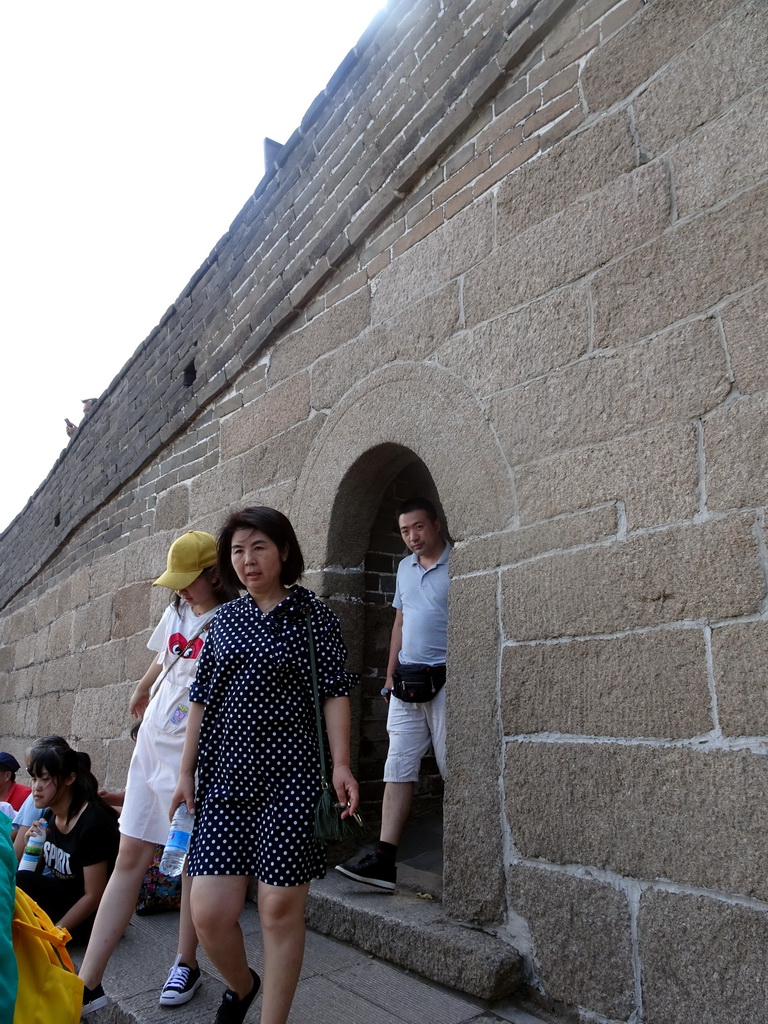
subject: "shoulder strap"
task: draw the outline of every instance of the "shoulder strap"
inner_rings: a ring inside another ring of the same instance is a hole
[[[316,662],[314,641],[310,608],[306,607],[306,614],[308,637],[308,643],[316,721],[321,773],[321,782],[323,790],[328,790],[330,786],[328,778],[325,756],[322,713],[320,704]]]
[[[183,656],[184,654],[192,645],[211,625],[215,616],[214,615],[202,625],[190,639],[186,642],[184,646],[154,684],[153,692],[150,699],[154,699],[163,681],[172,669]]]

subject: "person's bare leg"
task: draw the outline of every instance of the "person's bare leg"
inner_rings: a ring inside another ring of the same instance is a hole
[[[121,834],[119,849],[115,867],[102,896],[80,971],[79,976],[87,988],[92,989],[101,983],[109,958],[126,929],[134,912],[144,876],[153,859],[155,844]]]
[[[260,1024],[286,1024],[300,975],[304,952],[305,936],[305,906],[310,883],[294,887],[279,887],[258,882],[258,903],[262,932],[264,955],[263,999]]]
[[[382,821],[380,835],[380,841],[398,846],[411,811],[415,784],[411,782],[386,782],[385,787],[382,808]]]
[[[181,963],[194,969],[198,966],[197,959],[198,937],[193,923],[190,904],[191,886],[192,880],[186,875],[186,866],[182,879],[182,885],[179,927],[179,936],[177,954],[181,959]]]
[[[247,962],[242,932],[238,920],[244,905],[249,880],[248,876],[194,876],[191,880],[191,910],[193,923],[200,942],[211,960],[224,978],[228,987],[240,998],[247,996],[253,988],[253,979]]]

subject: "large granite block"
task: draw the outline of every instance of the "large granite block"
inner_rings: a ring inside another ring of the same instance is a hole
[[[486,922],[500,920],[503,908],[503,847],[497,824],[501,812],[497,786],[479,784],[479,780],[499,778],[501,768],[501,739],[498,714],[497,673],[499,643],[496,589],[496,573],[450,582],[449,618],[448,679],[446,684],[447,762],[450,768],[447,774],[444,825],[445,888],[449,894],[448,907],[450,913],[465,920]]]
[[[106,643],[111,639],[113,628],[113,599],[111,595],[105,595],[77,609],[75,614],[73,642],[75,650],[80,650]],[[165,567],[161,566],[159,572]]]
[[[91,599],[113,594],[128,582],[134,582],[127,580],[127,556],[125,550],[119,550],[102,556],[92,561],[89,567],[89,595]],[[150,542],[146,547],[152,551],[158,546],[155,542]],[[156,576],[165,568],[165,555]],[[146,545],[141,545],[143,549]]]
[[[686,420],[703,415],[724,400],[729,390],[726,359],[715,320],[701,320],[667,332],[647,342],[623,348],[611,354],[584,359],[518,387],[493,395],[489,402],[490,413],[511,464],[516,465],[585,445],[604,441],[665,422]]]
[[[676,225],[650,244],[628,255],[597,274],[593,286],[596,344],[610,348],[636,341],[677,321],[701,313],[730,295],[757,283],[768,274],[768,185],[762,185],[739,195],[721,208]]]
[[[309,374],[299,373],[287,381],[270,389],[248,406],[224,420],[221,425],[221,458],[225,462],[257,445],[307,419],[310,412],[309,387]]]
[[[377,277],[371,305],[371,318],[373,323],[377,323],[416,300],[442,287],[453,278],[479,262],[490,253],[494,243],[493,197],[484,197],[454,217],[396,259]]]
[[[701,128],[690,138],[674,147],[671,152],[675,178],[678,217],[687,217],[710,207],[743,189],[757,184],[768,172],[768,89],[762,88],[750,94],[715,120]]]
[[[661,630],[606,639],[539,645],[509,646],[504,649],[501,682],[501,711],[504,734],[558,733],[600,736],[684,738],[707,733],[713,728],[707,674],[706,644],[701,629]]]
[[[766,655],[768,648],[768,623],[761,621],[728,624],[712,629],[713,668],[719,723],[725,736],[768,736],[768,704],[765,685]]]
[[[73,632],[76,613],[70,611],[59,616],[51,625],[50,630],[47,634],[47,660],[51,660],[71,653],[73,649]]]
[[[598,508],[550,521],[486,536],[468,541],[456,547],[451,557],[452,572],[458,575],[518,563],[545,553],[558,551],[601,540],[617,534],[617,516],[615,506],[606,504]]]
[[[676,527],[610,544],[548,556],[502,571],[502,617],[506,639],[520,641],[597,634],[675,622],[753,614],[760,608],[765,589],[752,517],[740,516],[693,526]]]
[[[704,446],[707,468],[707,492],[708,506],[712,511],[767,504],[768,495],[768,391],[762,391],[716,411],[704,424]]]
[[[745,750],[704,749],[609,742],[591,743],[509,741],[505,753],[505,798],[511,841],[522,857],[610,870],[629,877],[646,880],[660,879],[763,900],[768,896],[768,809],[764,798],[768,777],[768,758]]]
[[[721,315],[730,362],[736,385],[742,394],[768,389],[768,362],[765,358],[765,346],[768,335],[768,283],[763,283],[757,288],[738,298],[722,310]]]
[[[460,314],[459,291],[456,283],[452,283],[434,294],[414,303],[396,315],[382,322],[353,341],[336,349],[311,367],[311,394],[313,407],[320,409],[331,407],[365,375],[390,362],[403,359],[418,360],[427,358],[439,345],[452,336],[458,327]]]
[[[498,192],[497,220],[501,239],[507,240],[560,211],[585,194],[596,191],[635,167],[635,155],[627,112],[621,111],[598,120],[585,130],[563,141],[534,162],[524,167],[500,185]]]
[[[634,1007],[634,984],[630,911],[626,894],[603,882],[526,865],[513,865],[508,872],[508,900],[511,911],[521,916],[527,922],[532,942],[532,958],[538,974],[543,980],[547,997],[557,1003],[585,1007],[612,1020],[627,1020]]]
[[[764,0],[753,0],[738,7],[708,34],[683,51],[653,79],[635,101],[636,123],[643,148],[654,156],[663,152],[673,144],[714,119],[741,97],[767,83],[765,54],[768,50],[768,24]],[[706,164],[716,166],[723,150],[713,144],[711,151],[705,154]],[[750,150],[749,133],[738,139],[738,149]],[[765,119],[764,99],[761,109],[755,113]]]
[[[189,504],[190,500],[190,488],[188,484],[181,484],[162,492],[158,497],[155,509],[155,518],[154,527],[158,530],[175,530],[182,532],[183,528],[189,520],[190,516]]]
[[[438,349],[437,358],[440,364],[462,376],[478,394],[484,395],[511,387],[551,371],[584,355],[589,348],[589,310],[587,288],[575,286],[555,293],[512,312],[480,324],[467,333],[461,333]]]
[[[609,107],[632,92],[660,67],[670,61],[731,10],[734,0],[656,0],[638,18],[599,48],[588,60],[582,78],[585,97],[590,110],[595,111]]]
[[[149,614],[150,591],[146,584],[139,583],[120,589],[115,593],[113,601],[113,622],[112,637],[117,638],[130,636],[150,625]]]
[[[89,688],[75,694],[72,721],[73,732],[78,739],[85,741],[84,748],[92,755],[97,743],[100,747],[102,739],[118,736],[124,732],[128,718],[128,702],[133,688],[131,684],[121,682],[115,684]]]
[[[646,1024],[709,1024],[764,1024],[768,1002],[768,973],[765,966],[765,950],[768,943],[768,915],[764,910],[717,899],[650,889],[642,894],[638,924],[639,951],[642,966],[644,1017]]]
[[[199,517],[213,513],[220,513],[224,509],[242,499],[243,491],[243,473],[247,458],[246,454],[221,463],[207,472],[201,474],[195,478],[190,495],[190,516],[192,521],[196,521]]]
[[[304,369],[321,356],[337,347],[344,342],[356,337],[368,326],[370,318],[370,294],[367,288],[359,291],[352,296],[313,318],[308,324],[287,335],[275,349],[269,363],[268,378],[271,388],[277,382]]]
[[[670,224],[669,172],[659,163],[653,163],[619,177],[602,188],[574,202],[563,210],[513,237],[503,238],[490,256],[473,268],[466,267],[464,306],[467,326],[473,325],[577,280],[601,265],[659,235]]]
[[[522,523],[532,523],[607,502],[621,502],[627,529],[631,530],[693,518],[698,509],[698,455],[697,436],[694,427],[686,423],[665,424],[599,444],[595,444],[538,460],[518,468],[515,475],[518,509]],[[554,530],[561,526],[566,542],[570,527],[559,519],[549,527]]]

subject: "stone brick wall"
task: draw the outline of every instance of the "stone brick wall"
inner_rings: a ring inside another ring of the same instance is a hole
[[[422,465],[446,511],[453,536],[448,698],[450,774],[445,785],[445,910],[475,926],[491,928],[525,952],[532,987],[585,1020],[688,1024],[764,1021],[768,990],[765,966],[768,728],[763,686],[768,604],[765,311],[768,306],[767,1],[751,0],[393,0],[352,51],[235,221],[152,335],[139,347],[19,518],[1,537],[0,732],[3,748],[18,752],[35,736],[59,730],[93,754],[96,773],[110,786],[121,785],[129,753],[127,697],[147,663],[146,641],[166,599],[147,585],[162,569],[170,540],[188,527],[215,531],[227,509],[246,502],[276,505],[293,518],[310,568],[307,580],[342,615],[353,670],[372,672],[389,628],[366,595],[366,571],[398,479]],[[361,705],[357,718],[362,739],[371,726]]]

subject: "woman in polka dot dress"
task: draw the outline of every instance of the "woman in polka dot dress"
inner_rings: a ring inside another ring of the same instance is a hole
[[[228,984],[215,1024],[241,1024],[260,987],[259,978],[248,966],[238,921],[251,877],[258,879],[258,903],[264,946],[264,979],[261,1024],[285,1024],[301,970],[305,935],[304,912],[310,880],[325,876],[325,852],[313,833],[314,811],[320,790],[320,772],[305,610],[310,610],[316,655],[319,688],[333,766],[333,785],[345,816],[357,811],[359,790],[349,766],[350,712],[348,694],[357,681],[344,670],[346,652],[337,617],[309,591],[295,584],[303,570],[303,558],[293,528],[282,512],[257,506],[230,515],[218,538],[219,570],[223,580],[239,580],[248,594],[221,609],[210,629],[190,694],[191,704],[179,782],[172,801],[172,810],[183,800],[196,814],[187,871],[192,878],[192,914],[202,945]]]

